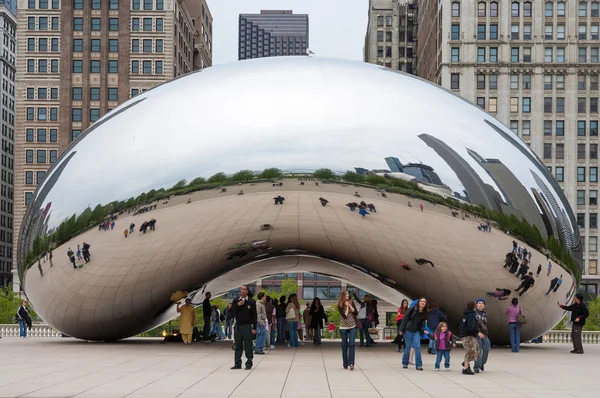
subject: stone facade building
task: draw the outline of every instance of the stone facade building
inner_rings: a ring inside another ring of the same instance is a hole
[[[572,1],[558,0],[422,0],[418,2],[419,11],[418,53],[417,75],[450,90],[481,107],[501,121],[524,140],[540,157],[555,176],[573,207],[585,243],[583,289],[597,295],[600,278],[598,273],[598,145],[600,50],[600,2],[593,0]]]
[[[16,243],[21,220],[37,186],[43,181],[47,171],[66,148],[88,127],[123,102],[146,90],[173,78],[210,65],[212,61],[212,18],[205,1],[177,0],[18,0],[16,97],[15,208],[14,238]],[[189,11],[187,3],[194,4]]]

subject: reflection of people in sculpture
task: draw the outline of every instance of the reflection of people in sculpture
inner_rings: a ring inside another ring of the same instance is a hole
[[[358,207],[358,204],[355,202],[350,202],[352,203],[347,203],[346,206],[348,206],[350,209],[350,211],[355,211],[356,207]]]
[[[517,278],[522,277],[523,277],[527,274],[529,267],[527,263],[527,260],[524,260],[521,265],[516,275]]]
[[[238,194],[239,195],[243,195],[244,194],[243,190],[240,190]]]
[[[124,230],[124,237],[127,238],[128,236],[129,230],[125,229],[127,230]]]
[[[83,257],[87,264],[90,260],[90,255],[89,248],[90,250],[90,245],[83,241],[82,250]]]
[[[48,254],[50,265],[50,267],[53,267],[53,254],[51,250]]]
[[[516,290],[517,292],[521,290],[522,290],[519,294],[519,296],[521,296],[530,288],[534,286],[535,281],[533,277],[533,273],[531,271],[527,276],[526,275],[522,281],[522,282]]]
[[[135,224],[133,223],[131,223],[129,227],[129,234],[133,233],[134,232]]]
[[[435,265],[429,260],[421,258],[415,258],[415,262],[420,265],[429,264],[433,267],[435,267]]]
[[[371,211],[375,213],[376,213],[376,209],[374,205],[371,203],[369,204],[367,204],[367,208]]]
[[[276,205],[281,204],[282,206],[285,199],[285,198],[280,195],[277,196],[273,198],[275,206]]]
[[[191,203],[191,198],[189,198],[187,202],[187,204]]]
[[[221,188],[221,189],[220,193],[224,193],[228,190],[225,188]]]
[[[320,197],[319,200],[322,206],[324,207],[329,203],[327,199]]]
[[[188,297],[185,301],[185,305],[181,306],[179,302],[177,305],[177,312],[181,314],[180,319],[180,333],[182,337],[184,344],[192,344],[192,339],[193,329],[195,322],[195,308],[191,305],[191,301]]]
[[[40,273],[42,277],[44,276],[42,267],[41,263],[41,259],[39,260],[38,261],[38,268]]]
[[[496,292],[487,292],[487,295],[492,297],[496,297],[499,301],[502,301],[508,299],[511,293],[511,289],[496,288]]]
[[[562,275],[561,273],[560,277],[552,279],[550,283],[550,286],[546,294],[544,295],[547,295],[552,291],[556,292],[562,283]]]
[[[358,194],[359,193],[355,191],[354,196],[357,197],[362,197]]]
[[[77,269],[74,252],[72,251],[70,247],[69,248],[67,254],[68,257],[74,268],[75,269]]]
[[[409,202],[408,200],[408,207],[412,207],[410,200]]]
[[[365,215],[371,214],[366,211],[365,207],[361,206],[360,205],[359,212],[359,213],[363,219],[367,216]]]

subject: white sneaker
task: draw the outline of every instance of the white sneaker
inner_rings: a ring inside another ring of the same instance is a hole
[[[439,371],[441,369],[439,368],[435,368],[435,371]]]
[[[275,345],[271,345],[270,348],[271,349],[275,349],[276,348]]]
[[[450,368],[449,367],[444,369],[447,371],[450,371]]]

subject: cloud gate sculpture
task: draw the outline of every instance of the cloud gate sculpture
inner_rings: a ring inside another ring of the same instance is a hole
[[[347,280],[399,306],[402,294],[412,298],[423,296],[439,303],[456,329],[466,301],[486,297],[491,339],[500,344],[508,341],[506,310],[511,297],[518,297],[528,320],[522,331],[523,340],[537,337],[555,325],[564,314],[555,303],[569,301],[578,288],[582,252],[581,241],[571,208],[556,181],[525,143],[490,115],[449,92],[418,78],[364,63],[306,57],[285,57],[254,60],[214,67],[176,79],[132,98],[95,123],[62,154],[39,186],[26,213],[18,245],[19,271],[25,293],[39,315],[52,326],[69,336],[92,340],[114,340],[136,335],[177,316],[171,294],[183,290],[199,305],[206,290],[216,295],[258,278],[290,270],[322,273]],[[531,253],[529,268],[536,282],[519,297],[518,258],[503,267],[514,242]],[[552,279],[562,276],[562,284],[547,295]],[[509,288],[508,296],[492,295]],[[78,246],[87,260],[77,258]]]

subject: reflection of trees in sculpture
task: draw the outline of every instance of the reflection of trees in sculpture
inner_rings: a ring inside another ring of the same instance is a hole
[[[320,168],[322,169],[318,169],[313,172],[313,177],[326,180],[331,180],[336,179],[338,178],[334,172],[330,169],[324,168]]]

